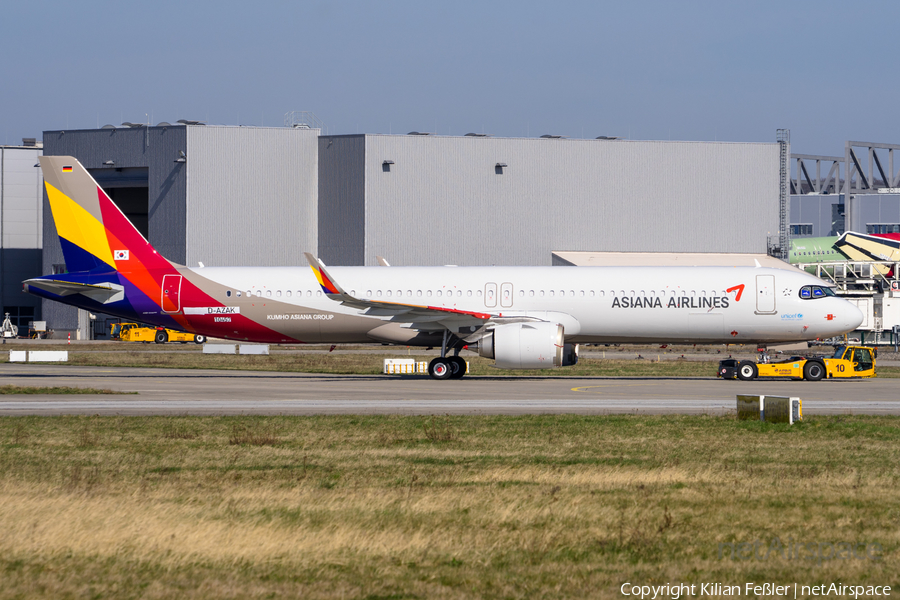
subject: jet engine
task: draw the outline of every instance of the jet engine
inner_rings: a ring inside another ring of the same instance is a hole
[[[552,368],[577,364],[578,345],[564,343],[564,326],[544,321],[503,324],[497,325],[478,341],[478,352],[480,356],[495,360],[495,367],[509,369]]]

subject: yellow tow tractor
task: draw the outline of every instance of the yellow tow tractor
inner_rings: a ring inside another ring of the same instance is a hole
[[[206,342],[206,337],[202,335],[182,332],[161,327],[148,326],[143,324],[126,322],[112,324],[110,334],[110,340],[148,343],[153,342],[160,343],[172,342],[187,343],[192,341],[198,344]]]
[[[746,360],[727,359],[720,362],[717,376],[726,379],[753,380],[759,378],[772,378],[777,377],[811,381],[816,381],[826,378],[868,378],[875,377],[875,360],[877,356],[877,349],[861,346],[836,346],[834,354],[830,357],[812,357],[794,356],[788,359],[770,363],[766,362],[758,363]]]

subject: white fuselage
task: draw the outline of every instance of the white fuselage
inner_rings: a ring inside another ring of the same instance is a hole
[[[430,306],[460,311],[489,313],[499,318],[526,316],[563,324],[568,342],[587,343],[674,342],[746,342],[771,343],[831,337],[853,330],[863,321],[859,309],[838,297],[801,298],[801,288],[826,284],[805,272],[783,269],[743,267],[328,267],[329,274],[353,297],[391,303]],[[215,298],[281,333],[288,339],[312,342],[373,342],[370,331],[396,319],[390,315],[364,315],[362,310],[342,305],[323,294],[310,268],[270,268],[208,267],[189,270],[191,280],[204,279],[215,284]],[[244,334],[223,332],[221,327],[206,327],[208,316],[190,318],[191,324],[210,335],[243,339]],[[455,332],[451,324],[459,318],[451,314],[439,323]]]

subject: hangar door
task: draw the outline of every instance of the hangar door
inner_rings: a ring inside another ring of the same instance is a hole
[[[149,211],[148,167],[127,167],[121,168],[88,169],[90,173],[111,199],[145,238],[149,239],[148,231]]]

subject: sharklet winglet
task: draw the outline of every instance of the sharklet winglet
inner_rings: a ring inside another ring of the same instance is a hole
[[[310,265],[323,292],[328,296],[348,296],[336,283],[330,276],[324,268],[324,264],[310,253],[304,252],[305,255]]]

